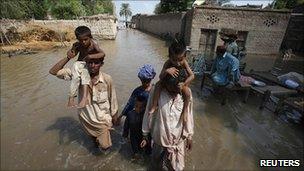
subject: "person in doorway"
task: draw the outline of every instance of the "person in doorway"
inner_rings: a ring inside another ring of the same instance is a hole
[[[226,44],[225,43],[226,47],[226,52],[229,53],[235,57],[238,58],[239,54],[239,48],[236,42],[237,38],[237,35],[235,34],[230,34],[226,37],[228,37],[228,40]]]

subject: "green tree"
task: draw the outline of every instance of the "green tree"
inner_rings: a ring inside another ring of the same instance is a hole
[[[274,0],[272,5],[273,5],[275,9],[292,9],[297,6],[301,4],[303,5],[304,4],[304,0]]]
[[[112,14],[113,14],[114,10],[114,5],[111,0],[105,0],[103,1],[102,2],[104,7],[105,13]]]
[[[100,14],[104,13],[113,14],[113,8],[114,6],[111,0],[82,0],[82,4],[85,8],[86,12],[87,15],[91,15]]]
[[[73,1],[67,0],[59,0],[51,9],[51,11],[52,15],[56,17],[58,19],[74,19],[80,16],[84,16],[85,14],[85,9],[83,5],[82,6],[81,1],[77,0],[71,0]]]
[[[44,1],[42,0],[32,0],[30,1],[29,2],[28,6],[29,12],[28,10],[29,17],[31,17],[35,19],[45,19],[47,15],[47,7]]]
[[[40,0],[2,0],[1,3],[1,18],[18,19],[26,19],[31,18],[40,19],[44,19],[46,16],[46,7],[44,3],[44,1]]]
[[[111,0],[1,0],[1,12],[1,18],[20,19],[27,19],[31,18],[40,19],[45,19],[48,13],[49,13],[53,16],[58,19],[72,19],[76,18],[80,16],[88,15],[92,15],[106,13],[113,14],[113,10],[114,6]]]
[[[20,2],[22,1],[13,0],[11,1],[1,1],[1,10],[0,15],[1,13],[1,18],[18,19],[24,19],[26,15],[26,13],[24,3]]]
[[[125,22],[127,27],[127,20],[129,16],[132,16],[132,13],[130,7],[128,3],[122,3],[121,6],[119,14],[120,16],[124,16],[125,18]]]
[[[161,14],[161,7],[159,2],[155,7],[154,12],[154,14]]]
[[[154,11],[158,13],[158,14],[163,13],[174,12],[172,13],[178,12],[185,11],[190,8],[191,8],[192,4],[193,4],[194,0],[161,0],[161,1],[156,7],[158,8]]]
[[[155,6],[154,13],[157,14],[172,12],[174,13],[179,12],[186,11],[190,8],[191,8],[195,0],[161,0],[161,2]],[[206,3],[210,3],[209,4],[221,6],[231,1],[229,0],[206,0]]]

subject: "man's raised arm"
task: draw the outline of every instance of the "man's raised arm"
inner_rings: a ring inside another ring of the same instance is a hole
[[[49,73],[55,76],[57,75],[58,71],[62,69],[70,59],[71,58],[67,58],[67,57],[62,59],[54,65],[49,71]]]

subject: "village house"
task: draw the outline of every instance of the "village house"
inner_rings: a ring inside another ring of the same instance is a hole
[[[134,28],[161,36],[169,32],[174,36],[176,32],[183,36],[186,42],[192,49],[192,54],[195,55],[202,53],[209,55],[215,52],[215,47],[224,43],[220,38],[220,31],[224,29],[232,29],[237,31],[238,37],[237,42],[240,47],[245,47],[248,54],[276,54],[279,52],[288,24],[289,19],[291,15],[291,11],[287,10],[257,9],[259,8],[239,8],[225,7],[203,6],[198,6],[184,13],[153,15],[137,15],[132,18]]]

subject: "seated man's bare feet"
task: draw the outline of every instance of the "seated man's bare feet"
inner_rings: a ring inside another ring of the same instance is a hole
[[[69,97],[67,107],[69,108],[76,107],[76,104],[74,100],[74,97]]]

